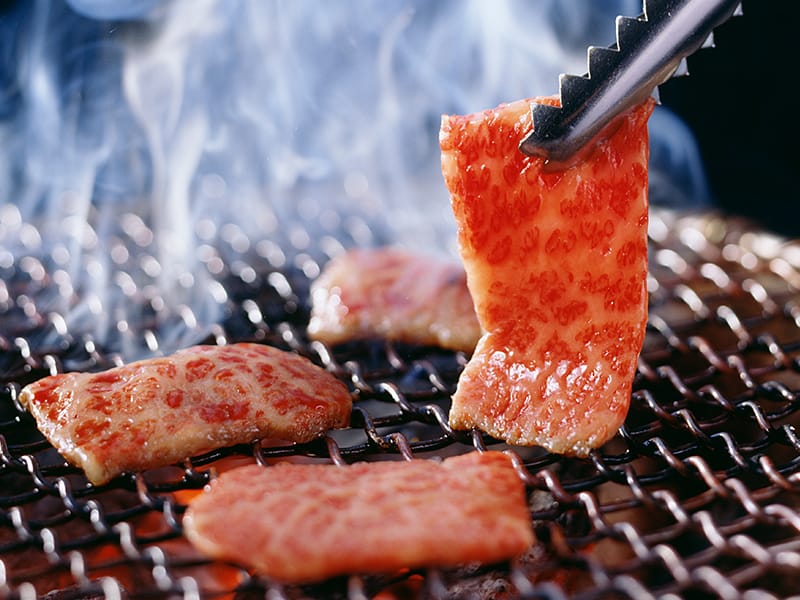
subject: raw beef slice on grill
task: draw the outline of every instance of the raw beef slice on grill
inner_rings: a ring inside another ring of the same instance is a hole
[[[584,455],[612,437],[626,417],[638,357],[644,338],[647,315],[647,243],[648,119],[654,106],[650,99],[620,118],[618,126],[583,162],[564,170],[548,170],[542,159],[525,156],[517,147],[531,129],[530,100],[522,100],[476,114],[443,117],[440,135],[442,167],[458,229],[459,249],[480,323],[485,332],[461,375],[451,404],[450,423],[456,429],[478,428],[511,444],[541,446],[553,452]]]
[[[319,277],[313,282],[311,291],[312,311],[308,332],[311,338],[333,344],[356,339],[385,339],[423,345],[439,346],[448,349],[472,352],[481,332],[467,285],[463,266],[454,260],[389,247],[353,249],[330,260]]]
[[[509,456],[499,452],[475,452],[439,461],[420,459],[405,461],[361,462],[346,466],[281,464],[271,467],[252,465],[228,471],[211,482],[205,492],[191,501],[183,522],[188,539],[201,551],[213,558],[232,561],[284,583],[307,583],[349,573],[387,573],[406,568],[455,566],[470,563],[495,563],[522,555],[534,541],[524,486]]]
[[[353,401],[346,386],[331,374],[302,356],[260,344],[241,343],[222,346],[197,346],[181,350],[170,356],[143,360],[98,373],[68,373],[49,376],[28,385],[21,392],[20,401],[33,415],[41,432],[64,457],[83,470],[91,483],[102,485],[118,474],[173,464],[188,457],[222,447],[269,438],[306,443],[331,429],[348,426]]]

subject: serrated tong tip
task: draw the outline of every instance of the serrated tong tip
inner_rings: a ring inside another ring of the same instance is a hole
[[[536,103],[532,105],[533,131],[521,141],[519,148],[524,154],[545,158],[552,166],[567,167],[581,159],[584,150],[610,126],[616,118],[651,95],[657,95],[657,86],[671,77],[688,74],[686,58],[700,48],[714,46],[713,30],[732,16],[742,14],[741,0],[643,0],[643,13],[638,17],[617,16],[616,21],[616,43],[609,47],[591,46],[587,52],[587,73],[581,76],[562,74],[559,79],[560,107]]]

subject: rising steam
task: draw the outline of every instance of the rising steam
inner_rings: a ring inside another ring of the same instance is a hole
[[[440,173],[437,134],[441,114],[471,112],[525,96],[555,93],[559,72],[584,73],[587,44],[606,45],[612,41],[615,14],[637,15],[642,5],[634,0],[598,3],[591,0],[511,1],[397,0],[334,2],[251,0],[76,0],[68,1],[20,2],[0,11],[0,270],[27,260],[29,277],[56,290],[46,297],[53,310],[65,315],[72,330],[86,330],[126,354],[126,332],[153,317],[161,338],[152,344],[165,353],[190,342],[220,318],[226,294],[216,280],[221,267],[255,246],[279,267],[293,251],[316,252],[321,239],[336,239],[345,244],[400,243],[454,254],[453,219]],[[668,187],[671,201],[704,201],[702,175],[692,141],[668,113],[657,112],[653,120],[653,176]],[[164,334],[163,314],[179,324]]]

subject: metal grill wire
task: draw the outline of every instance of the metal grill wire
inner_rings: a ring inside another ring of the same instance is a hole
[[[650,230],[650,320],[635,382],[630,415],[616,438],[585,461],[560,457],[535,449],[516,449],[538,541],[527,555],[510,564],[389,574],[382,577],[351,576],[304,587],[287,587],[249,575],[235,565],[214,563],[195,553],[182,536],[181,517],[189,498],[218,470],[242,463],[299,460],[341,463],[375,459],[427,458],[505,446],[485,436],[452,431],[447,424],[449,397],[467,357],[435,349],[380,342],[355,342],[332,348],[307,341],[308,287],[327,256],[306,247],[290,260],[275,260],[275,252],[246,251],[217,271],[227,294],[225,318],[201,341],[219,343],[254,340],[302,353],[350,383],[356,401],[351,427],[310,444],[272,447],[258,444],[222,449],[173,467],[124,476],[96,489],[54,452],[16,400],[21,386],[47,374],[71,370],[100,370],[122,362],[121,356],[86,333],[71,331],[60,314],[46,309],[48,265],[35,268],[21,259],[0,262],[0,598],[175,597],[364,598],[368,597],[529,598],[783,598],[800,590],[800,440],[796,432],[800,378],[800,248],[744,222],[714,214],[681,214],[653,209]],[[159,330],[145,321],[126,330],[154,353],[159,352]]]

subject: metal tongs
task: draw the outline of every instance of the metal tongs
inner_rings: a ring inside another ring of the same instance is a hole
[[[685,58],[702,47],[713,46],[713,30],[734,15],[741,13],[741,0],[643,0],[643,13],[637,18],[618,16],[616,20],[616,43],[609,47],[589,47],[588,52],[588,74],[581,76],[561,74],[559,84],[561,108],[540,104],[532,104],[533,130],[520,144],[519,149],[527,155],[545,158],[552,167],[565,168],[582,160],[583,152],[612,128],[615,118],[641,102],[655,91],[658,86],[674,75],[687,73]]]

